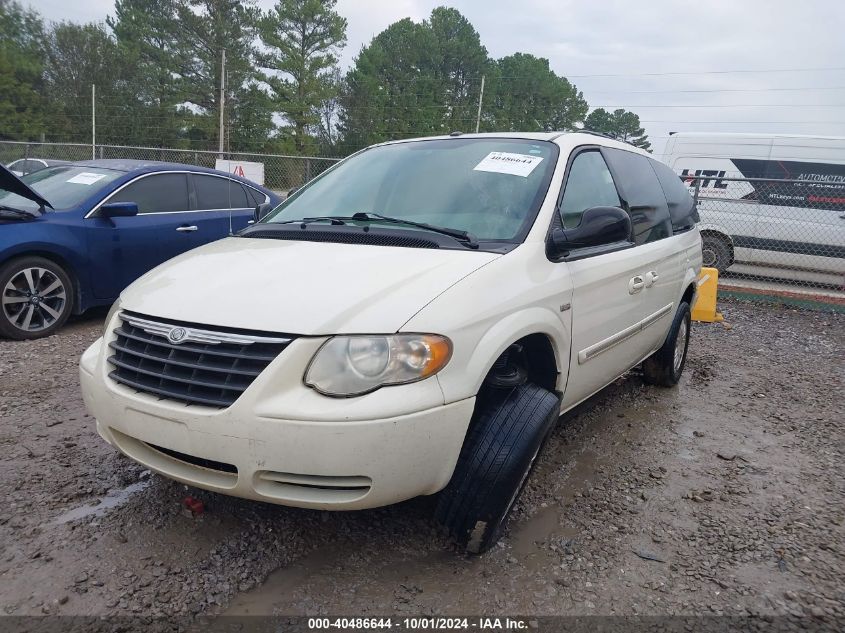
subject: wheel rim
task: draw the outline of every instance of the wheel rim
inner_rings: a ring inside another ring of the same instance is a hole
[[[32,267],[20,270],[11,277],[3,289],[1,302],[4,316],[11,325],[26,332],[37,332],[48,328],[60,318],[65,308],[67,300],[67,291],[61,279],[53,272],[44,268]]]
[[[676,338],[674,353],[673,367],[676,374],[680,371],[683,361],[686,347],[687,331],[687,323],[686,319],[683,319],[679,327]]]

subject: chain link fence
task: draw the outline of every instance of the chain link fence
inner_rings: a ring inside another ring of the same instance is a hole
[[[831,175],[812,180],[729,177],[724,171],[705,176],[681,175],[697,202],[701,220],[699,226],[702,235],[704,265],[718,268],[726,284],[754,280],[836,292],[845,291],[845,176]]]
[[[302,185],[341,159],[270,154],[202,151],[194,150],[110,145],[70,144],[0,141],[0,163],[5,165],[21,159],[34,161],[38,159],[75,161],[96,159],[130,159],[172,162],[214,168],[218,158],[233,161],[245,161],[263,163],[264,170],[264,186],[276,192],[283,193],[294,187]],[[27,171],[44,166],[34,162],[30,168],[16,169],[16,171]]]
[[[812,180],[749,178],[714,171],[704,175],[681,175],[698,203],[705,265],[718,268],[725,283],[747,285],[749,281],[774,283],[794,288],[809,288],[838,293],[845,291],[845,176],[831,175]],[[252,153],[235,153],[108,145],[35,143],[0,141],[0,163],[7,164],[20,159],[34,159],[75,161],[96,158],[155,160],[182,163],[214,168],[217,158],[264,163],[264,186],[281,193],[305,183],[335,163],[340,159]]]

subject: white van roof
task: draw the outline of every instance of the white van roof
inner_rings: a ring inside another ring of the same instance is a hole
[[[693,138],[697,139],[706,138],[711,138],[715,140],[722,140],[727,142],[745,139],[769,140],[774,139],[817,139],[845,141],[845,136],[821,135],[778,134],[752,133],[715,132],[675,132],[670,134],[670,139],[674,139]]]
[[[675,163],[690,158],[777,160],[841,164],[845,163],[845,137],[811,135],[740,133],[721,133],[685,132],[671,135],[664,149],[663,160],[675,168]],[[726,165],[719,168],[733,173],[737,168]],[[684,168],[697,168],[701,165],[694,165],[686,161]]]

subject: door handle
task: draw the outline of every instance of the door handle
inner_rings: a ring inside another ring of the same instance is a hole
[[[193,232],[198,230],[198,227],[195,225],[184,225],[176,228],[176,231],[181,232]]]
[[[659,278],[659,274],[655,271],[651,271],[645,274],[645,287],[648,288],[652,286]]]
[[[628,287],[629,294],[633,294],[637,293],[642,290],[645,285],[643,277],[638,275],[629,280]]]

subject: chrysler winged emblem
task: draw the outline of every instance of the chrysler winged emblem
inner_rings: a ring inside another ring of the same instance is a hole
[[[187,337],[187,332],[185,328],[180,327],[176,327],[169,330],[167,334],[167,338],[169,342],[176,344],[180,343]]]

